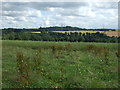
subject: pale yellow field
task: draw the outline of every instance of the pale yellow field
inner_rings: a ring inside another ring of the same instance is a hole
[[[97,32],[104,33],[106,31],[54,31],[52,32],[63,33],[68,33],[73,32],[71,33],[78,32],[81,33],[79,32],[84,33],[96,33]]]
[[[72,33],[77,32],[81,33],[79,32],[84,33],[96,33],[97,32],[106,34],[108,36],[113,37],[111,36],[119,37],[120,33],[120,31],[53,31],[51,32],[64,33],[69,33],[73,32]],[[40,32],[31,32],[34,33],[42,33]]]
[[[106,31],[53,31],[51,32],[63,33],[68,33],[73,32],[71,33],[78,32],[81,33],[79,32],[84,33],[96,33],[97,32],[104,33]],[[34,33],[42,33],[40,32],[31,32]]]
[[[33,33],[42,33],[40,32],[30,32]]]

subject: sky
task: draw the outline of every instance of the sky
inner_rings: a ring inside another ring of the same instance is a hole
[[[2,22],[2,26],[0,28],[37,28],[41,27],[58,26],[70,26],[83,28],[92,29],[104,28],[117,29],[118,27],[118,3],[116,2],[91,2],[88,1],[84,2],[4,2],[0,3],[0,6],[2,6],[2,8],[0,11],[0,15],[2,15],[2,17],[0,21]]]

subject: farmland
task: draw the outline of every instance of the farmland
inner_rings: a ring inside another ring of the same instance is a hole
[[[83,33],[96,33],[97,32],[104,33],[104,31],[53,31],[53,32],[66,33],[76,33],[74,32]]]
[[[96,33],[97,32],[104,33],[104,31],[53,31],[51,32],[62,33],[76,33],[74,32],[83,33]],[[42,33],[40,32],[31,32],[34,33]]]
[[[38,41],[27,41],[7,40],[3,40],[2,45],[3,52],[2,53],[2,87],[5,88],[57,88],[117,88],[119,84],[118,83],[118,57],[120,56],[118,52],[118,44],[116,43],[102,43],[72,42],[58,42]]]
[[[105,34],[111,37],[113,36],[117,37],[120,36],[120,31],[106,31]]]
[[[112,37],[113,36],[118,37],[120,33],[120,31],[53,31],[51,32],[62,33],[76,33],[74,32],[81,33],[97,33],[97,32],[105,34],[108,36]],[[31,32],[34,33],[42,33],[40,32]]]
[[[52,26],[54,27],[42,27],[34,29],[33,28],[29,29],[23,28],[24,29],[12,28],[7,28],[2,30],[2,40],[23,40],[40,41],[59,41],[76,42],[103,42],[112,43],[116,43],[118,42],[120,38],[119,35],[120,31],[115,29],[89,29],[74,27],[69,26],[63,27],[56,27]]]

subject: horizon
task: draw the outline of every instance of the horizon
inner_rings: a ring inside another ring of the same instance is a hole
[[[29,28],[17,28],[13,27],[15,28],[10,28],[11,29],[33,29],[46,28],[57,27],[62,28],[60,27],[64,28],[68,26],[66,26],[46,26],[48,27],[44,27],[32,28],[33,27]],[[74,28],[78,28],[81,29],[79,28],[84,29],[97,29],[95,28],[84,28],[72,26],[69,26],[70,27]],[[99,29],[115,29],[113,28],[96,28]],[[9,26],[8,28],[1,28],[4,29],[9,29]],[[115,30],[117,30],[116,28]]]

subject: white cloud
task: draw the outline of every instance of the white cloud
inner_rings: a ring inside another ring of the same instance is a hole
[[[81,2],[77,3],[73,2],[65,2],[67,3],[59,2],[54,3],[52,2],[36,2],[38,3],[32,2],[26,2],[22,3],[14,2],[6,3],[8,2],[4,3],[3,2],[2,18],[4,25],[2,26],[7,27],[13,27],[13,26],[17,27],[17,26],[22,28],[23,27],[39,27],[40,25],[45,26],[54,26],[63,24],[66,25],[76,26],[84,28],[102,28],[102,25],[105,24],[107,28],[117,28],[118,11],[117,7],[118,9],[117,3],[113,2]]]
[[[30,8],[27,12],[26,10],[26,16],[31,17],[41,17],[41,11]]]

